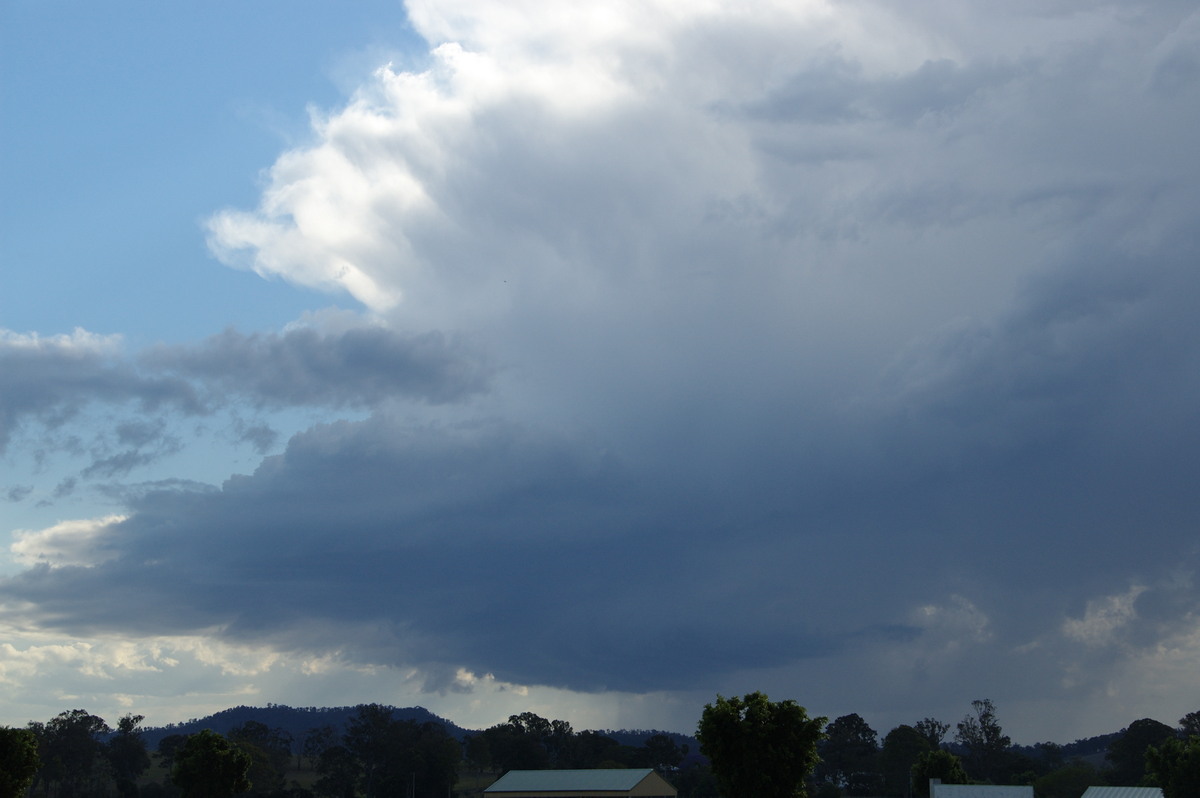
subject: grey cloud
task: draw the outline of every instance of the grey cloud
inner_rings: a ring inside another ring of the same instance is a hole
[[[29,496],[33,492],[33,487],[28,485],[15,485],[8,488],[5,493],[6,499],[11,502],[20,502]]]
[[[234,421],[234,432],[236,440],[251,444],[259,454],[266,454],[278,441],[279,433],[267,424],[260,422],[248,422],[239,418]]]
[[[16,338],[0,339],[0,453],[23,423],[32,422],[45,428],[40,437],[42,451],[57,450],[92,459],[79,475],[87,479],[121,476],[182,450],[182,439],[169,423],[172,417],[207,417],[245,402],[259,409],[371,407],[390,401],[415,401],[437,404],[463,401],[485,390],[492,372],[476,349],[437,333],[405,335],[381,327],[353,328],[327,332],[302,327],[279,334],[243,334],[231,329],[196,346],[154,347],[132,360],[111,346],[97,346],[92,338],[25,340]],[[58,431],[93,407],[117,406],[116,418],[89,439]],[[264,421],[234,418],[232,435],[263,453],[278,436]],[[121,417],[126,406],[137,407],[135,416]]]
[[[416,399],[432,403],[458,402],[485,389],[491,372],[479,353],[463,343],[436,332],[406,335],[379,325],[326,333],[305,326],[276,334],[244,334],[232,329],[194,346],[159,347],[144,354],[141,361],[152,368],[199,381],[211,390],[245,396],[257,405],[279,407],[302,405],[370,407],[391,399]]]
[[[61,481],[55,488],[52,494],[54,498],[59,499],[73,494],[78,484],[78,480],[72,476]]]
[[[1153,575],[1197,559],[1186,520],[1200,511],[1190,410],[1200,398],[1194,360],[1200,347],[1189,309],[1196,290],[1194,236],[1176,231],[1140,257],[1115,252],[1116,241],[1098,241],[1048,278],[1032,282],[1009,316],[993,324],[970,324],[911,345],[873,395],[863,395],[839,414],[805,402],[755,415],[746,392],[692,396],[677,438],[663,425],[636,458],[626,437],[566,438],[510,423],[415,427],[384,415],[314,427],[249,476],[232,478],[219,492],[152,488],[128,498],[131,514],[109,545],[121,556],[91,569],[31,570],[3,584],[3,595],[35,603],[40,621],[73,630],[177,631],[221,625],[230,636],[302,647],[335,644],[362,660],[467,667],[517,681],[634,690],[703,685],[728,673],[942,638],[907,622],[906,610],[950,591],[973,597],[992,613],[996,640],[982,643],[981,660],[1054,632],[1062,616],[1040,609],[1058,605],[1066,612],[1138,573]],[[729,439],[693,420],[708,416],[738,423]],[[1196,604],[1195,590],[1181,588],[1162,616]],[[650,404],[639,412],[679,416],[684,408]],[[1067,583],[1060,578],[1064,561],[1083,571]],[[1133,529],[1152,546],[1121,545]],[[1170,630],[1148,625],[1141,646]],[[1037,669],[1052,680],[1052,656]],[[137,593],[116,590],[137,576]]]
[[[154,463],[166,455],[175,453],[183,449],[182,442],[177,438],[166,436],[156,440],[154,449],[150,451],[137,448],[129,449],[114,454],[96,457],[92,463],[81,471],[81,476],[88,479],[99,477],[110,478],[127,475],[136,468]]]
[[[507,425],[407,430],[379,418],[319,427],[293,440],[284,455],[268,459],[254,476],[232,479],[219,493],[160,491],[132,500],[133,517],[117,526],[107,546],[120,557],[89,569],[31,570],[5,583],[3,593],[38,603],[40,621],[79,632],[113,629],[153,633],[223,625],[232,636],[305,642],[305,628],[335,623],[364,658],[462,664],[505,677],[590,688],[664,686],[740,663],[748,650],[758,662],[780,661],[836,646],[826,632],[807,630],[805,621],[774,613],[770,633],[722,602],[758,592],[733,579],[742,566],[732,564],[729,584],[699,582],[690,575],[711,570],[714,544],[722,535],[697,512],[649,494],[608,457]],[[137,591],[115,590],[136,575]],[[778,599],[787,583],[765,587]],[[683,652],[689,664],[670,665]],[[531,663],[529,650],[544,652]]]
[[[950,113],[964,105],[976,95],[1002,85],[1029,72],[1026,66],[985,63],[962,65],[948,59],[926,61],[912,72],[882,77],[867,77],[859,64],[842,58],[831,57],[817,62],[790,78],[763,98],[745,103],[744,108],[753,116],[779,123],[802,123],[814,125],[839,125],[880,120],[909,126],[927,114]]]
[[[143,411],[151,412],[171,407],[190,413],[202,412],[204,408],[192,387],[178,378],[139,374],[132,366],[106,347],[69,344],[54,339],[25,343],[0,338],[0,452],[4,451],[18,426],[28,418],[53,429],[61,426],[81,412],[90,403],[137,403]]]

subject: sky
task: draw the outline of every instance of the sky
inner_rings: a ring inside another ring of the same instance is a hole
[[[1200,155],[1200,11],[1184,0],[981,2],[874,0],[532,2],[264,0],[197,4],[4,0],[0,23],[0,723],[20,725],[80,707],[114,721],[129,711],[162,725],[238,705],[421,705],[466,727],[483,728],[527,710],[584,728],[694,729],[706,701],[760,690],[830,718],[857,712],[880,733],[931,716],[954,724],[986,697],[1015,742],[1073,741],[1150,717],[1169,724],[1200,707],[1200,414]]]

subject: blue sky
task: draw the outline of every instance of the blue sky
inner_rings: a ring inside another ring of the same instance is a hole
[[[112,719],[132,709],[161,724],[239,704],[420,704],[471,727],[527,710],[585,727],[691,728],[711,697],[760,689],[832,717],[857,711],[881,732],[931,715],[953,723],[986,696],[1017,741],[1072,740],[1150,717],[1170,723],[1197,707],[1200,640],[1196,490],[1200,170],[1192,139],[1200,116],[1200,16],[1188,2],[959,4],[879,2],[571,4],[423,0],[407,3],[107,4],[9,2],[0,10],[3,135],[0,325],[0,705],[13,725],[79,705]]]

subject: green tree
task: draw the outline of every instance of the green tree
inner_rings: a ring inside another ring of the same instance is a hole
[[[1079,798],[1090,786],[1102,783],[1101,775],[1095,766],[1083,760],[1075,760],[1036,779],[1033,784],[1037,798]]]
[[[1146,763],[1148,776],[1153,783],[1162,789],[1164,798],[1195,798],[1200,795],[1200,736],[1192,735],[1185,741],[1175,738],[1168,739],[1158,746],[1151,746],[1146,751]]]
[[[1167,725],[1152,719],[1145,718],[1132,722],[1110,745],[1105,757],[1110,766],[1105,772],[1105,776],[1110,784],[1118,786],[1137,786],[1146,774],[1146,750],[1153,746],[1161,746],[1166,740],[1175,738],[1175,731]]]
[[[113,770],[118,792],[125,798],[132,798],[138,795],[137,779],[151,765],[145,742],[141,738],[140,724],[145,718],[141,715],[127,714],[119,720],[117,730],[107,743],[107,756]]]
[[[974,715],[968,715],[956,726],[956,741],[967,749],[966,757],[967,771],[976,778],[991,781],[996,778],[1002,762],[1003,754],[1011,745],[1011,739],[1004,734],[996,716],[994,704],[990,699],[972,701]]]
[[[929,779],[938,779],[945,784],[968,784],[967,774],[959,758],[948,751],[939,749],[922,753],[918,758],[912,769],[912,785],[914,795],[929,798]]]
[[[0,798],[18,798],[24,795],[32,783],[41,763],[38,753],[38,741],[36,736],[31,730],[0,727]]]
[[[806,709],[792,700],[772,702],[760,691],[741,697],[725,698],[719,695],[714,703],[705,706],[699,723],[697,735],[702,753],[708,757],[721,794],[730,798],[753,796],[757,798],[790,798],[806,795],[805,781],[818,763],[817,745],[823,736],[821,729],[827,718],[809,718]]]
[[[902,725],[893,729],[885,736],[880,757],[880,767],[884,777],[884,795],[899,797],[908,795],[912,779],[912,768],[921,754],[932,750],[928,737],[912,726]]]
[[[174,784],[179,787],[183,798],[229,798],[234,795],[248,791],[252,787],[247,775],[252,763],[250,756],[246,752],[223,736],[211,730],[206,729],[188,737],[175,755],[171,777]]]

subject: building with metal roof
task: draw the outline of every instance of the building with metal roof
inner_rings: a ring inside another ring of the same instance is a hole
[[[1032,786],[976,785],[941,784],[937,779],[930,779],[930,798],[1034,798],[1034,791]]]
[[[1163,793],[1160,787],[1133,787],[1111,786],[1091,786],[1085,792],[1081,798],[1163,798]]]
[[[641,769],[533,770],[511,770],[483,791],[489,798],[626,798],[677,798],[678,791],[653,770],[647,768]]]

